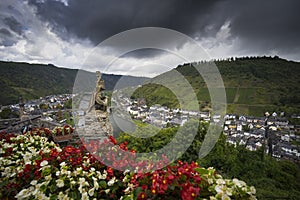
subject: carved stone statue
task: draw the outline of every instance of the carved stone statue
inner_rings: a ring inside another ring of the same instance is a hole
[[[110,134],[112,131],[112,127],[109,121],[108,108],[108,97],[103,95],[102,93],[105,89],[104,81],[105,80],[101,79],[101,74],[98,70],[96,73],[97,79],[96,86],[96,90],[92,95],[91,101],[89,107],[88,112],[92,112],[93,107],[94,108],[97,119],[103,132],[107,133],[105,134]]]
[[[106,112],[107,112],[108,98],[107,96],[102,96],[102,91],[105,90],[104,81],[105,80],[101,79],[101,74],[98,70],[96,73],[97,79],[96,91],[95,96],[95,108],[96,110],[100,110]]]
[[[19,100],[19,108],[20,106],[19,111],[19,116],[21,121],[29,119],[29,115],[25,113],[24,104],[25,106],[24,100],[22,96],[23,95],[20,95]]]
[[[24,114],[24,101],[22,95],[20,95],[19,98],[19,108],[20,106],[19,113],[20,118],[21,120]]]
[[[108,99],[107,96],[103,96],[101,92],[105,90],[104,81],[105,80],[101,79],[101,74],[98,70],[96,73],[97,78],[96,89],[96,90],[92,95],[91,101],[89,107],[89,111],[91,111],[93,107],[95,110],[99,110],[105,112],[107,112]]]

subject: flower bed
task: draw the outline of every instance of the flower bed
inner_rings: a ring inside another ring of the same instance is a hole
[[[124,160],[116,160],[116,156],[109,152],[109,155],[94,156],[88,152],[84,146],[73,147],[69,146],[61,148],[54,143],[47,140],[47,135],[50,131],[43,129],[33,131],[24,135],[0,134],[0,199],[7,199],[117,199],[206,199],[255,199],[255,189],[236,179],[224,179],[211,168],[206,169],[199,167],[197,163],[184,163],[179,161],[161,169],[148,172],[136,171],[135,172],[127,170],[123,172],[114,169],[103,164],[109,161],[111,166],[126,165],[133,167],[144,165],[144,161],[137,163],[131,163],[130,157],[135,155],[134,151],[129,151],[131,156]],[[112,137],[101,143],[93,141],[88,145],[90,150],[93,146],[97,146],[101,145],[106,148],[114,148],[113,146],[117,142]],[[125,143],[121,143],[119,150],[114,151],[118,154],[122,151],[129,152]],[[163,164],[164,160],[153,164],[153,166]]]

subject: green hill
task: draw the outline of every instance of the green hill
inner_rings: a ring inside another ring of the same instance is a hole
[[[230,113],[256,115],[261,115],[266,111],[285,111],[289,113],[300,112],[300,63],[286,60],[278,57],[265,57],[247,57],[217,61],[215,63],[219,70],[222,76],[226,90],[227,102],[228,103],[227,112]],[[178,101],[174,94],[167,88],[154,83],[158,81],[172,84],[180,86],[178,76],[174,76],[173,69],[154,78],[145,85],[137,90],[132,96],[133,98],[144,97],[149,105],[158,104],[165,105],[171,107],[179,107]],[[178,66],[175,70],[181,73],[190,84],[196,93],[200,106],[202,110],[209,109],[210,103],[210,96],[206,85],[199,73],[193,66],[200,67],[208,63],[206,62],[200,62],[196,63],[189,63]],[[185,87],[181,89],[185,95],[189,95],[190,90],[186,91]]]
[[[17,103],[20,95],[27,100],[37,98],[48,95],[53,94],[72,93],[75,79],[78,73],[80,73],[80,77],[89,82],[89,84],[94,85],[96,80],[96,77],[94,73],[76,69],[59,68],[53,65],[34,64],[0,61],[0,97],[0,105],[3,105]],[[108,74],[103,74],[102,77],[104,79],[107,90],[112,90],[117,82],[120,78],[124,79],[126,84],[121,85],[124,87],[140,85],[149,78],[116,75]]]

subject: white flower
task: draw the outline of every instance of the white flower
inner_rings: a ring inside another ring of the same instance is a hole
[[[115,182],[116,178],[114,176],[112,179],[108,181],[107,185],[110,186],[112,186]]]
[[[20,191],[15,197],[15,198],[20,199],[25,199],[30,195],[29,191],[30,192],[28,189],[24,189]]]
[[[220,185],[224,185],[225,183],[226,182],[222,179],[217,179],[216,183]]]
[[[75,185],[76,183],[74,180],[70,182],[71,185]]]
[[[215,191],[218,193],[223,193],[223,186],[216,185],[215,187]]]
[[[94,182],[94,189],[97,190],[99,189],[99,185],[97,181],[95,179]]]
[[[56,147],[56,149],[58,152],[62,152],[62,149],[60,147]],[[50,143],[54,145],[54,143],[52,142]]]
[[[231,198],[225,194],[222,196],[222,200],[231,200]]]
[[[10,176],[10,177],[14,177],[16,174],[14,171]]]
[[[48,165],[48,161],[45,160],[41,162],[40,165],[42,167]]]
[[[100,180],[102,180],[100,179],[105,180],[107,176],[107,171],[104,170],[102,175],[99,171],[97,171],[98,177]]]
[[[66,169],[64,168],[62,168],[60,173],[63,175],[63,174],[67,174],[68,173]]]
[[[51,150],[47,147],[48,148],[44,148],[43,151],[45,153],[50,153]]]
[[[57,187],[61,188],[62,187],[64,186],[64,181],[60,179],[56,180]]]
[[[89,196],[93,196],[94,194],[94,188],[90,189],[88,192]]]
[[[59,176],[60,175],[60,171],[57,171],[56,174],[56,176]]]
[[[122,181],[123,182],[125,182],[129,179],[127,178],[129,177],[125,176]]]
[[[66,194],[63,199],[64,200],[69,200],[70,199],[67,194]]]
[[[76,168],[76,171],[74,172],[75,176],[76,176],[82,173],[82,167],[80,167]]]
[[[256,190],[255,187],[251,186],[250,189],[250,193],[255,194],[256,194]]]
[[[65,162],[61,162],[60,165],[62,167],[66,165],[66,163]]]
[[[32,185],[36,185],[37,184],[37,180],[33,180],[33,182],[32,180],[30,184]]]
[[[63,192],[59,192],[58,199],[61,200],[65,197],[64,196]]]
[[[210,185],[213,184],[213,179],[212,178],[208,178],[207,180]]]
[[[84,179],[86,178],[79,178],[79,184],[81,187],[84,186],[89,186],[89,183]]]
[[[82,194],[82,198],[80,199],[84,200],[88,200],[89,198],[87,192],[85,192]]]
[[[70,179],[71,175],[71,171],[67,171],[67,175]]]
[[[232,196],[233,190],[232,188],[227,188],[226,190],[226,194],[230,196]]]
[[[233,182],[236,186],[241,187],[246,186],[246,183],[243,181],[239,180],[235,178],[234,177]]]
[[[79,192],[82,193],[83,193],[82,185],[81,184],[78,188]]]
[[[51,174],[47,176],[45,176],[45,180],[47,181],[50,181],[52,179]]]
[[[105,192],[107,195],[110,191],[110,189],[106,189]]]
[[[127,187],[124,191],[125,194],[129,194],[129,193],[132,188],[131,187]]]
[[[9,174],[11,172],[11,168],[10,167],[6,167],[4,171],[4,174]]]
[[[41,193],[37,195],[37,199],[42,200],[51,199],[45,195],[46,194]]]
[[[85,178],[79,178],[79,184],[82,185],[84,184],[85,180]]]

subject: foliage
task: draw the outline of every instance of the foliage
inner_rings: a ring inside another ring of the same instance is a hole
[[[208,156],[198,161],[202,166],[213,166],[217,168],[221,174],[228,178],[232,178],[236,177],[245,181],[250,184],[255,186],[257,190],[257,195],[258,199],[262,199],[280,197],[287,197],[291,199],[298,199],[300,192],[300,184],[298,180],[300,179],[300,167],[289,161],[283,161],[285,160],[278,161],[264,154],[262,149],[255,151],[249,151],[243,146],[239,146],[235,147],[226,142],[225,136],[223,135]]]
[[[44,103],[41,103],[39,106],[40,109],[43,110],[48,110],[49,109],[49,105]]]
[[[219,199],[255,199],[255,189],[246,185],[245,182],[234,179],[224,179],[211,168],[206,169],[199,167],[197,163],[193,162],[189,164],[181,161],[161,169],[144,173],[141,171],[131,172],[127,170],[122,172],[106,166],[100,161],[103,156],[98,157],[86,151],[86,147],[93,148],[98,148],[102,146],[101,150],[109,148],[115,149],[116,140],[112,137],[102,142],[94,141],[77,147],[69,146],[61,148],[52,142],[48,142],[46,137],[39,136],[43,134],[50,134],[50,130],[36,130],[35,132],[27,133],[23,135],[17,135],[0,133],[0,170],[1,174],[0,181],[0,189],[1,199],[103,199],[163,199],[167,198],[176,199],[180,197],[183,199],[198,199],[202,198]],[[118,164],[124,164],[124,161],[130,161],[130,158],[121,161],[115,160],[110,150],[110,155],[104,155],[105,159],[111,158],[113,163]],[[125,143],[121,143],[116,155],[128,150]],[[144,162],[127,164],[140,166]],[[134,156],[134,151],[130,154]]]
[[[138,175],[136,175],[136,179],[139,183],[135,193],[133,193],[133,197],[140,199],[164,199],[165,196],[169,199],[178,199],[178,196],[185,200],[200,199],[210,197],[210,199],[257,199],[252,195],[256,192],[254,187],[247,186],[245,182],[234,179],[223,179],[221,175],[216,174],[215,169],[211,168],[206,169],[198,167],[198,163],[193,162],[189,164],[185,162],[178,161],[178,162],[160,170],[156,170],[155,172]]]
[[[198,154],[207,129],[207,124],[201,122],[193,142],[184,154],[179,159],[183,161],[191,162],[196,160],[201,166],[208,167],[213,167],[217,169],[220,174],[229,179],[236,178],[241,179],[256,187],[258,199],[271,199],[279,197],[294,199],[298,199],[300,195],[300,184],[298,180],[300,179],[300,171],[299,166],[289,161],[278,161],[264,154],[262,149],[255,151],[250,151],[245,148],[245,146],[239,146],[235,147],[226,142],[226,136],[222,134],[218,141],[210,153],[205,157],[201,159],[198,159]],[[162,144],[168,143],[175,135],[178,128],[167,128],[159,131],[156,135],[150,138],[136,138],[130,134],[122,133],[118,139],[120,142],[124,141],[128,142],[128,146],[133,148],[138,152],[147,152],[150,150],[155,150],[162,148]],[[190,129],[186,129],[187,132],[192,129],[192,125],[188,124]]]
[[[71,98],[64,103],[64,108],[67,109],[72,109],[72,98]]]
[[[1,97],[0,104],[4,105],[18,103],[19,96],[22,95],[24,99],[28,100],[32,99],[36,99],[42,96],[45,96],[53,94],[61,94],[72,93],[73,89],[81,91],[85,89],[88,91],[95,89],[96,77],[94,73],[75,69],[59,68],[50,64],[46,65],[42,64],[34,64],[0,61],[0,72],[1,76],[0,85],[1,89],[0,94]],[[109,74],[102,74],[102,78],[104,79],[107,90],[112,90],[120,78],[124,79],[124,83],[121,87],[135,86],[144,82],[148,78],[140,77],[125,76]],[[73,88],[75,79],[78,81],[82,81],[82,88]]]
[[[141,87],[143,88],[138,89],[132,94],[131,98],[136,99],[141,98],[145,98],[147,101],[147,105],[150,106],[157,104],[159,104],[162,106],[175,107],[179,107],[179,102],[178,102],[176,97],[172,92],[172,91],[165,87],[157,84],[149,83],[151,84],[146,84]]]
[[[235,61],[227,60],[215,61],[214,64],[218,67],[226,88],[226,93],[228,106],[230,113],[260,116],[266,111],[272,112],[279,110],[290,114],[300,112],[299,101],[300,87],[298,75],[300,72],[300,63],[289,61],[276,57],[265,57],[236,58]],[[132,96],[137,97],[144,96],[148,105],[158,104],[165,105],[171,108],[179,107],[176,97],[171,92],[156,84],[150,84],[164,81],[165,84],[171,84],[176,87],[179,87],[184,95],[189,95],[184,88],[180,85],[179,76],[174,76],[172,70],[150,80],[148,84],[137,89]],[[196,93],[200,105],[207,101],[210,101],[210,96],[205,82],[196,69],[208,64],[208,62],[196,62],[194,63],[188,63],[178,66],[175,70],[181,73],[190,84]],[[209,88],[215,90],[219,88]]]
[[[183,160],[188,162],[192,162],[198,158],[198,153],[201,146],[201,142],[204,138],[205,134],[207,130],[208,124],[202,121],[199,126],[198,121],[194,120],[190,120],[189,122],[185,123],[183,127],[171,127],[163,129],[160,129],[152,125],[147,124],[143,124],[137,123],[137,127],[134,133],[121,133],[118,138],[117,137],[118,142],[124,142],[128,143],[128,147],[140,153],[147,153],[156,151],[166,146],[170,141],[174,140],[175,144],[172,148],[168,153],[179,157]],[[185,138],[173,138],[177,134],[182,134]],[[165,155],[171,157],[175,157],[170,155]],[[183,149],[186,149],[186,151],[182,152]]]
[[[18,113],[13,111],[9,108],[4,108],[0,113],[0,118],[3,119],[16,118],[20,115]]]

